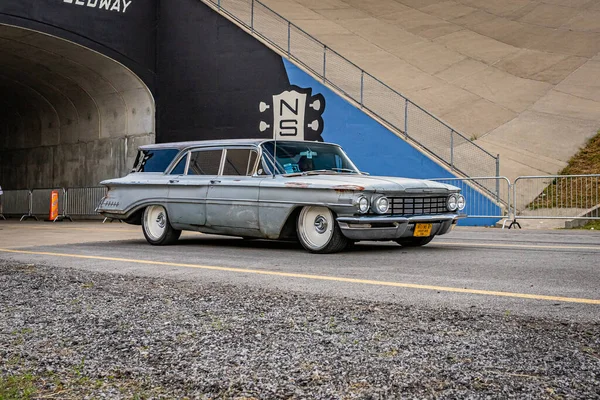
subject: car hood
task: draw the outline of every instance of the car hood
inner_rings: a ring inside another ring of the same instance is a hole
[[[318,175],[286,176],[282,177],[285,186],[289,186],[343,189],[361,191],[386,192],[427,193],[436,193],[445,194],[449,192],[456,192],[460,191],[459,187],[428,180],[395,177],[375,176],[347,174],[321,174]]]

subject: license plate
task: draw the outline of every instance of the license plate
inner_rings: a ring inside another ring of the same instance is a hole
[[[414,236],[417,237],[427,237],[431,235],[432,225],[433,224],[420,223],[416,223],[418,224],[415,224],[414,232]]]

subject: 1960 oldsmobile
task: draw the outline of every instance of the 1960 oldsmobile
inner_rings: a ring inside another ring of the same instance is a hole
[[[140,147],[133,171],[125,177],[100,182],[109,189],[96,211],[107,217],[142,226],[147,241],[154,245],[167,245],[177,241],[182,230],[255,238],[298,240],[306,250],[316,253],[331,253],[340,251],[360,240],[393,240],[403,246],[421,246],[430,242],[434,236],[448,233],[461,216],[466,202],[457,187],[426,180],[373,176],[360,172],[338,145],[320,142],[249,139],[154,144]]]

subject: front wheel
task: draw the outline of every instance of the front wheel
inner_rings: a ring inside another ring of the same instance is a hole
[[[304,206],[299,214],[297,222],[297,231],[298,237],[303,247],[310,252],[322,254],[340,252],[348,245],[348,240],[342,233],[332,211],[325,207],[317,206]]]
[[[418,247],[423,246],[429,243],[434,237],[435,236],[430,236],[428,237],[419,237],[401,238],[396,240],[397,243],[404,247]]]
[[[167,213],[164,207],[160,205],[154,205],[146,208],[144,211],[142,218],[142,226],[144,235],[147,241],[153,245],[167,245],[175,243],[181,235],[181,231],[173,229],[170,224],[168,218]]]

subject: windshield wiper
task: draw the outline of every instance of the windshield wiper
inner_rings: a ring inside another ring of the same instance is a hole
[[[357,173],[356,171],[351,169],[345,168],[341,168],[333,167],[335,168],[331,168],[331,170],[339,172],[353,173]]]
[[[353,170],[349,169],[341,168],[333,168],[329,169],[325,169],[306,171],[305,174],[308,175],[329,174],[349,173],[356,174],[357,172]]]

